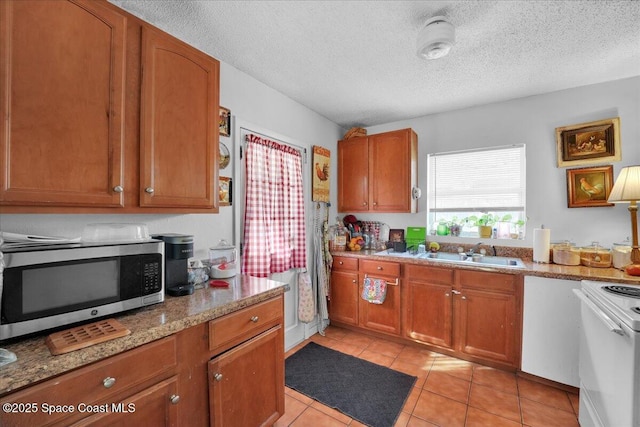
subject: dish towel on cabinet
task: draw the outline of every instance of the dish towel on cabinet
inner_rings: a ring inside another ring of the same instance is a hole
[[[372,278],[366,277],[364,280],[362,298],[363,299],[371,303],[378,304],[382,304],[386,298],[387,288],[387,283],[385,279]]]

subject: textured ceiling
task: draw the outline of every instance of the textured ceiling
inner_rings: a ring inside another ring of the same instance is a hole
[[[374,125],[446,111],[640,75],[640,1],[245,1],[109,0],[115,4],[251,76],[344,127]],[[456,44],[447,57],[431,62],[416,56],[416,38],[427,19],[435,15],[445,15],[456,28]]]

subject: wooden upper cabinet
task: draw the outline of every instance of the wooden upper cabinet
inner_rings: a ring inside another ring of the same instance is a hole
[[[218,208],[217,190],[218,132],[217,123],[218,111],[219,62],[172,37],[144,26],[142,30],[142,75],[140,165],[140,207],[173,207]]]
[[[358,137],[340,141],[338,143],[338,212],[360,212],[369,210],[369,174],[368,170],[369,166],[369,143],[367,137]]]
[[[81,1],[21,1],[1,1],[0,6],[0,122],[0,205],[117,207],[123,205],[124,87],[126,16],[97,2]]]
[[[417,212],[417,201],[412,198],[412,190],[417,184],[417,135],[410,128],[384,133],[338,141],[338,212],[400,212],[413,213]]]

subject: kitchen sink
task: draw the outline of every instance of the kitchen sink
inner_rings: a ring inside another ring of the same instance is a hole
[[[384,256],[392,256],[416,259],[426,259],[438,262],[439,261],[460,264],[474,264],[486,266],[504,267],[511,268],[526,268],[520,258],[507,257],[491,256],[476,254],[470,257],[465,257],[458,253],[438,252],[417,253],[405,252],[397,252],[386,250],[375,253],[375,255]]]

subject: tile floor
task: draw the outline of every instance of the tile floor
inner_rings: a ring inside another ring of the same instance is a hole
[[[340,328],[329,326],[324,337],[315,334],[309,340],[333,349],[418,377],[415,385],[396,422],[395,427],[450,426],[479,426],[483,427],[522,426],[537,427],[568,426],[577,427],[578,395],[517,377],[513,374],[414,347],[372,337]],[[285,413],[274,426],[321,427],[364,426],[360,422],[286,387],[285,392]],[[293,353],[306,344],[307,340],[286,353],[285,357]]]

